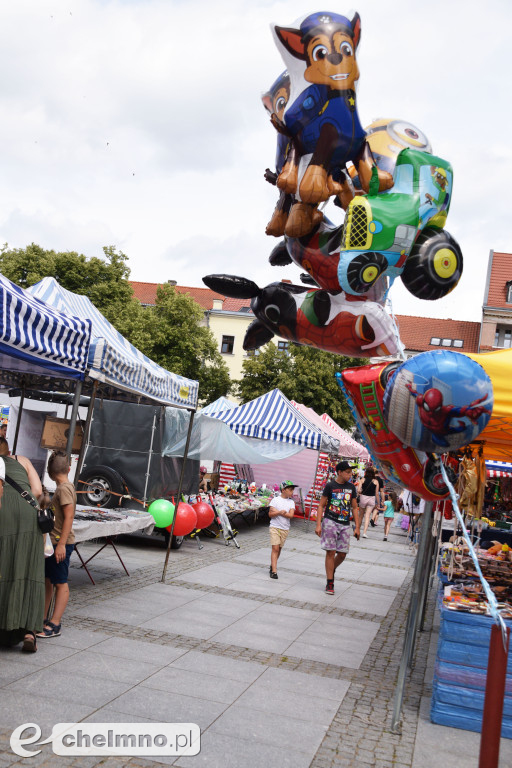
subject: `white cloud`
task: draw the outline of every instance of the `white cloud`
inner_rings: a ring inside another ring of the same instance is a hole
[[[114,243],[128,255],[133,279],[151,281],[175,279],[182,284],[201,285],[200,276],[213,272],[241,274],[263,284],[285,277],[298,281],[297,267],[271,268],[266,260],[276,241],[263,235],[277,196],[263,178],[264,168],[273,164],[276,136],[260,103],[260,95],[284,68],[268,27],[272,21],[289,26],[296,18],[317,8],[287,0],[202,2],[198,0],[74,0],[68,3],[45,0],[20,0],[0,5],[0,65],[4,74],[0,91],[0,241],[20,248],[34,241],[47,248],[78,250],[90,256],[101,254],[101,246]],[[395,312],[479,320],[489,249],[510,250],[508,180],[512,172],[512,157],[507,131],[511,118],[508,91],[508,40],[512,11],[505,0],[483,6],[471,0],[433,1],[424,7],[402,0],[363,0],[356,6],[363,20],[360,53],[359,111],[364,124],[378,116],[400,117],[419,125],[429,137],[436,152],[452,162],[456,180],[447,228],[461,244],[466,268],[457,290],[443,301],[425,303],[412,298],[397,282],[392,291]]]

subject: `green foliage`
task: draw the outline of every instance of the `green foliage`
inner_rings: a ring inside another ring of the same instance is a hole
[[[46,277],[54,277],[62,287],[76,294],[86,295],[115,328],[145,355],[169,371],[199,381],[199,397],[202,404],[229,393],[231,385],[228,368],[217,349],[215,338],[209,329],[199,325],[203,319],[203,311],[191,297],[176,292],[172,286],[166,285],[158,288],[156,307],[144,307],[134,298],[129,279],[128,257],[111,246],[103,248],[105,258],[88,258],[76,252],[63,252],[47,251],[34,243],[23,249],[9,249],[6,244],[0,251],[0,273],[22,287],[30,286]]]
[[[278,350],[272,341],[259,354],[244,361],[243,365],[244,377],[237,385],[237,395],[242,401],[246,402],[278,387],[288,398],[312,408],[319,414],[326,412],[343,428],[349,428],[354,424],[352,415],[335,378],[335,374],[349,367],[354,367],[364,364],[366,360],[344,357],[303,345],[290,345],[289,354]]]
[[[15,283],[23,287],[31,286],[45,277],[54,277],[64,288],[77,294],[86,295],[101,312],[112,322],[119,304],[132,301],[132,290],[128,280],[130,273],[127,263],[128,259],[122,252],[118,253],[113,246],[103,247],[105,258],[88,258],[76,252],[56,252],[52,250],[46,250],[33,243],[23,249],[9,249],[5,244],[0,253],[0,273]]]

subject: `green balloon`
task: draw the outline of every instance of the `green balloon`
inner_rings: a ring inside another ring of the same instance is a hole
[[[148,511],[153,517],[155,522],[155,526],[159,528],[165,528],[173,522],[175,508],[173,503],[166,499],[157,499],[149,505]]]

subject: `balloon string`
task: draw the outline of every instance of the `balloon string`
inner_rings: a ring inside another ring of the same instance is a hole
[[[405,348],[401,340],[395,315],[393,309],[392,299],[389,295],[390,289],[394,283],[395,277],[393,276],[389,278],[389,285],[383,297],[387,309],[388,309],[392,324],[395,336],[395,340],[397,344],[397,347],[401,360],[406,361],[407,357],[405,353]]]
[[[496,598],[482,572],[478,560],[473,544],[470,538],[458,505],[458,497],[453,486],[449,480],[444,465],[440,461],[440,466],[443,478],[449,492],[452,502],[453,509],[462,531],[463,537],[469,548],[469,552],[483,588],[488,602],[490,614],[496,623],[501,629],[504,646],[506,650],[507,628],[499,610]]]

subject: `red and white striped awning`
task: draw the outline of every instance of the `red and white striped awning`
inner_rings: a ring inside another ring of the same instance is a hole
[[[489,478],[512,477],[512,463],[508,462],[486,461],[485,464],[486,464],[487,476]]]

